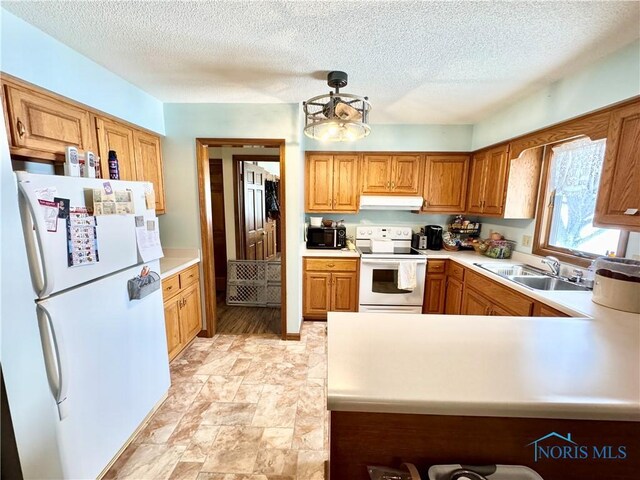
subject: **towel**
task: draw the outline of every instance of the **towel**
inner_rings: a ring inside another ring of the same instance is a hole
[[[417,285],[416,274],[417,262],[413,261],[400,261],[398,269],[397,284],[398,289],[402,290],[406,290],[413,291]]]

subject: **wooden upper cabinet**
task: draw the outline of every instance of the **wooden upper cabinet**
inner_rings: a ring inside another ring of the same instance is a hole
[[[423,194],[424,200],[422,211],[427,212],[440,212],[449,213],[465,211],[469,159],[469,155],[427,155],[425,161],[425,169]]]
[[[335,155],[333,159],[333,211],[354,212],[358,211],[358,163],[358,155]]]
[[[609,228],[616,227],[640,232],[640,100],[615,110],[611,113],[603,169],[601,178],[594,219],[594,225]]]
[[[508,145],[503,145],[492,149],[487,154],[485,180],[484,184],[483,201],[483,213],[491,215],[501,215],[504,209],[505,196],[505,192],[509,166]]]
[[[138,180],[152,182],[155,196],[155,212],[160,214],[165,212],[164,186],[163,177],[163,169],[160,138],[156,136],[140,131],[134,130],[133,136],[135,152],[136,176]]]
[[[11,142],[11,152],[20,155],[48,160],[64,161],[66,146],[75,146],[80,150],[92,150],[92,142],[90,113],[86,110],[61,101],[55,97],[9,84],[4,84],[7,103],[7,113]]]
[[[108,167],[108,153],[111,149],[116,152],[118,160],[119,172],[121,180],[130,180],[134,181],[138,179],[136,170],[134,140],[134,130],[109,119],[100,117],[96,117],[96,125],[98,141],[99,154],[101,163],[103,178],[109,178]]]
[[[509,145],[505,144],[476,153],[471,160],[467,202],[467,212],[472,213],[500,216],[504,213],[506,187],[509,170]]]
[[[471,160],[468,188],[467,212],[472,213],[482,213],[483,198],[486,166],[488,156],[486,151],[482,151],[474,154]]]
[[[308,154],[306,160],[306,212],[325,212],[338,211],[355,213],[358,209],[358,155]]]
[[[363,159],[362,172],[362,187],[361,192],[364,194],[373,194],[388,193],[391,187],[392,157],[389,155],[365,155]]]
[[[421,184],[421,169],[422,163],[420,155],[365,155],[363,159],[362,172],[362,188],[361,192],[364,194],[389,194],[418,195]]]

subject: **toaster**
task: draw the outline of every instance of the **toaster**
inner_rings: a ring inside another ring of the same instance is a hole
[[[421,233],[413,233],[412,235],[412,239],[411,246],[416,249],[426,249],[427,247],[427,236]]]

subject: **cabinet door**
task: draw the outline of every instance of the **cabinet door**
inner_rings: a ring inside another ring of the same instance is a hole
[[[363,159],[362,172],[362,194],[371,194],[388,193],[391,188],[391,176],[392,160],[390,155],[365,155]]]
[[[533,308],[533,316],[540,317],[568,317],[570,316],[543,303],[536,302]]]
[[[487,162],[487,151],[475,153],[471,160],[468,188],[467,203],[467,212],[472,213],[482,213],[485,173]]]
[[[466,211],[466,196],[469,161],[469,157],[465,155],[427,155],[425,163],[425,169],[423,195],[425,201],[422,210],[426,212],[437,212],[454,213]]]
[[[303,282],[303,316],[311,318],[326,318],[326,314],[331,306],[331,272],[305,271]]]
[[[16,152],[37,158],[41,155],[48,159],[54,159],[53,154],[63,161],[66,146],[75,146],[80,150],[91,149],[91,124],[89,112],[68,103],[63,102],[53,97],[15,87],[11,85],[5,85],[8,108],[8,118],[11,136],[11,146],[18,148]],[[31,150],[32,152],[18,150],[20,149]]]
[[[490,150],[487,155],[485,179],[483,193],[483,205],[482,212],[491,215],[502,215],[504,209],[504,205],[509,166],[508,145],[503,145]]]
[[[201,311],[200,290],[199,282],[184,289],[180,296],[181,305],[180,306],[180,320],[181,340],[183,345],[188,343],[192,339],[201,331],[202,327]]]
[[[331,281],[331,311],[342,312],[356,312],[358,309],[357,299],[358,285],[357,273],[346,273],[333,273]]]
[[[487,298],[469,288],[464,288],[462,298],[462,303],[461,314],[466,315],[477,315],[486,316],[490,315],[492,304]]]
[[[181,350],[182,344],[180,330],[180,302],[181,298],[179,294],[177,297],[174,297],[164,303],[165,327],[166,331],[168,355],[170,360]]]
[[[488,313],[492,316],[523,316],[516,313],[515,313],[498,305],[494,304],[492,304],[490,308],[490,313]]]
[[[418,155],[401,155],[392,157],[391,190],[392,193],[418,195],[420,191],[422,171],[422,157]]]
[[[336,211],[357,213],[358,209],[358,157],[355,155],[335,155],[333,159],[333,210]]]
[[[135,164],[136,170],[136,179],[139,181],[148,181],[153,184],[155,199],[155,209],[157,214],[161,214],[165,212],[165,202],[163,176],[163,168],[160,137],[139,131],[134,131]]]
[[[135,155],[133,130],[123,125],[108,119],[97,117],[96,120],[100,158],[103,169],[104,178],[109,178],[108,171],[108,152],[113,149],[117,154],[120,178],[122,180],[129,180],[134,181],[138,178],[135,166]]]
[[[429,314],[444,313],[445,303],[446,282],[446,278],[444,274],[427,274],[422,312],[424,314]]]
[[[306,181],[307,185],[306,192],[306,212],[328,212],[332,210],[333,206],[333,157],[329,155],[312,154],[307,156],[306,163]]]
[[[640,232],[640,101],[611,112],[604,163],[596,206],[594,225],[608,228],[617,227]]]
[[[456,315],[461,314],[463,291],[463,283],[451,277],[449,277],[447,281],[445,303],[445,314]]]

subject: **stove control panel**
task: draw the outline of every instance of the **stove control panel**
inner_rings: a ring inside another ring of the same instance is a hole
[[[412,228],[405,226],[358,226],[356,229],[356,238],[361,240],[374,238],[377,239],[383,238],[393,240],[411,240]]]

